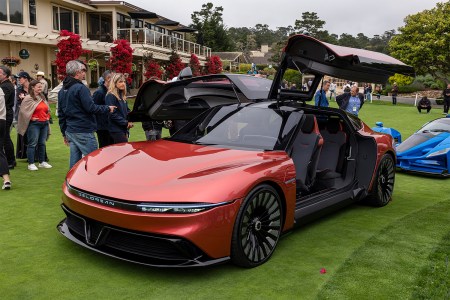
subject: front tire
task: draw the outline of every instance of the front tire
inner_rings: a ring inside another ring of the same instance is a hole
[[[269,185],[263,184],[255,188],[249,193],[240,209],[234,226],[231,247],[231,259],[233,263],[239,266],[250,268],[258,266],[266,262],[271,256],[275,249],[281,234],[283,219],[282,206],[280,197],[275,189]]]
[[[395,177],[395,165],[394,160],[392,156],[388,154],[384,154],[380,162],[377,172],[372,193],[367,199],[369,204],[374,206],[381,207],[386,205],[392,200],[392,196],[394,187]]]

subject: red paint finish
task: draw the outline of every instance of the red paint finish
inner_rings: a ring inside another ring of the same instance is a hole
[[[232,202],[201,213],[189,214],[138,213],[105,206],[84,200],[70,194],[64,186],[63,202],[71,210],[81,215],[118,227],[144,232],[184,237],[192,242],[213,258],[229,256],[232,231],[238,211],[243,200],[250,190],[260,183],[267,182],[278,186],[286,203],[286,219],[284,230],[291,228],[293,224],[295,201],[295,181],[285,184],[288,177],[296,178],[292,161],[284,151],[266,152],[227,149],[161,140],[153,142],[141,142],[117,145],[100,149],[84,158],[67,176],[67,181],[72,187],[95,194],[131,202],[184,203],[209,203]],[[150,171],[147,166],[154,166]]]

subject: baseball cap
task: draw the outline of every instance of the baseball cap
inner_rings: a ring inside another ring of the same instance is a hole
[[[39,76],[45,76],[45,73],[42,71],[38,71],[36,75]]]
[[[19,78],[24,77],[22,78],[32,79],[28,73],[24,71],[23,71],[21,72],[20,72],[16,75],[14,76],[17,78]]]

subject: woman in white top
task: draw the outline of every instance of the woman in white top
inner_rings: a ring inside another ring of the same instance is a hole
[[[9,190],[11,187],[11,183],[9,175],[8,163],[3,149],[4,147],[4,141],[6,133],[6,111],[5,96],[2,89],[0,89],[0,175],[3,179],[3,183],[2,190]]]

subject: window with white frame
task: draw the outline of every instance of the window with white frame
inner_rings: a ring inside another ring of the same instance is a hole
[[[58,31],[63,30],[67,30],[74,33],[79,34],[79,23],[80,19],[79,12],[57,6],[53,6],[53,29]]]
[[[36,11],[36,0],[29,0],[29,24],[33,26],[37,26]]]
[[[0,21],[1,21],[18,24],[23,24],[23,0],[0,0]]]

